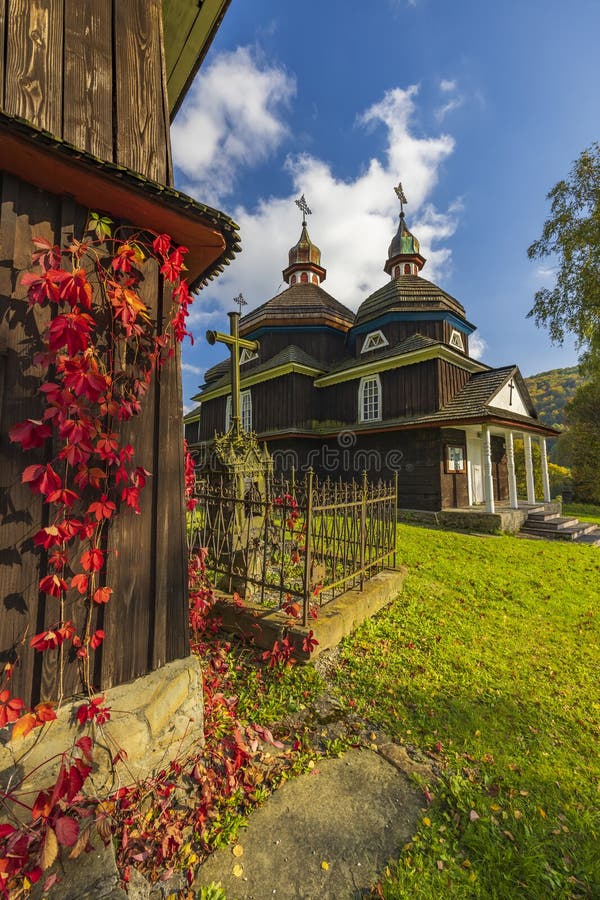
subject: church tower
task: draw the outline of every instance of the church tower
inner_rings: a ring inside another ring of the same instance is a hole
[[[401,183],[394,190],[400,202],[400,218],[398,230],[391,243],[388,250],[388,257],[383,270],[394,279],[402,275],[418,275],[425,263],[425,258],[421,256],[419,242],[406,226],[403,206],[407,201]]]
[[[282,273],[285,282],[291,286],[297,284],[312,284],[319,285],[326,279],[326,271],[321,265],[321,251],[310,239],[307,229],[306,215],[311,213],[303,194],[300,200],[295,201],[303,213],[302,229],[299,240],[289,251],[289,265]]]

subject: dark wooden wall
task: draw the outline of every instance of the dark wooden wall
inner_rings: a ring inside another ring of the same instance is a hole
[[[260,337],[260,358],[257,364],[268,360],[287,347],[293,345],[299,347],[316,360],[330,364],[347,356],[346,341],[346,336],[344,332],[336,332],[332,330],[310,331],[303,329],[286,331],[273,331]],[[250,371],[251,363],[244,366],[243,371]]]
[[[468,485],[466,434],[462,429],[442,429],[440,435],[441,446],[440,463],[441,503],[442,508],[452,508],[469,506]],[[445,471],[446,445],[461,446],[463,449],[463,457],[465,461],[465,473],[450,473]]]
[[[33,124],[103,159],[120,164],[164,184],[172,184],[169,132],[169,115],[163,53],[161,0],[0,0],[0,106],[6,113],[24,118]]]
[[[491,435],[491,442],[492,471],[494,486],[494,495],[496,500],[504,501],[509,499],[508,469],[507,462],[505,440],[501,435]]]
[[[32,362],[49,310],[28,311],[19,274],[31,266],[32,235],[42,235],[52,242],[65,243],[82,232],[88,213],[67,199],[46,193],[0,172],[0,375],[0,564],[0,662],[20,656],[20,664],[15,673],[12,691],[30,702],[56,697],[59,652],[36,653],[29,648],[29,638],[60,620],[57,601],[38,592],[38,579],[44,575],[44,555],[32,547],[32,535],[47,522],[48,511],[19,479],[25,466],[53,458],[52,446],[24,453],[7,439],[9,427],[28,418],[39,418],[38,386],[41,373]],[[179,366],[174,363],[163,371],[146,398],[142,415],[126,425],[123,438],[136,448],[136,462],[153,474],[141,496],[141,516],[125,508],[109,531],[107,582],[115,591],[107,607],[94,609],[95,627],[105,629],[107,637],[94,659],[95,687],[103,688],[130,680],[166,662],[188,654],[185,519],[183,507],[183,472],[181,388]],[[147,263],[141,295],[160,323],[168,296],[156,268]],[[78,689],[75,664],[65,659],[65,696]],[[65,615],[79,625],[85,610],[75,600]]]
[[[437,362],[438,382],[438,394],[440,407],[443,407],[453,399],[470,379],[471,373],[440,358]]]

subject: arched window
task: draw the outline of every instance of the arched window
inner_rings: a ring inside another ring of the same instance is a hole
[[[360,382],[359,389],[358,403],[359,407],[359,422],[365,422],[381,420],[382,415],[381,404],[381,384],[379,375],[373,375],[362,378]]]
[[[314,284],[318,284],[318,278],[316,274],[313,274],[312,277],[312,283]]]
[[[411,274],[411,268],[410,264],[406,263],[404,266],[404,274]]]
[[[252,406],[251,391],[242,391],[240,399],[241,401],[241,425],[244,430],[248,432],[252,430]],[[232,408],[231,395],[228,395],[226,400],[225,423],[225,431],[229,430],[231,426]]]
[[[308,275],[306,272],[302,272],[300,278],[301,283],[304,283],[302,284],[308,283]]]
[[[297,279],[296,275],[294,273],[291,278],[291,284],[293,285],[296,283]]]

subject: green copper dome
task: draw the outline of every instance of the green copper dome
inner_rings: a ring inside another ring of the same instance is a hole
[[[401,254],[408,254],[412,255],[420,253],[420,247],[418,239],[408,230],[405,222],[404,213],[401,212],[398,230],[391,243],[388,250],[388,258],[391,259]]]

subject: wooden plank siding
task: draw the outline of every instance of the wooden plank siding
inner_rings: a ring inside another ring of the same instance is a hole
[[[442,508],[466,507],[469,503],[466,460],[467,461],[466,433],[459,429],[441,429],[440,473]],[[465,461],[465,473],[450,473],[445,471],[446,445],[459,446],[463,447],[463,457]]]
[[[101,159],[113,160],[113,52],[112,29],[106,25],[111,21],[112,0],[65,0],[64,92],[65,98],[63,121],[63,138]]]
[[[15,694],[30,703],[57,698],[59,691],[59,653],[34,653],[28,639],[63,618],[56,600],[37,591],[46,556],[31,545],[33,534],[48,521],[48,510],[19,478],[25,466],[51,460],[56,449],[49,446],[25,453],[7,439],[9,428],[27,418],[39,418],[38,384],[42,373],[32,362],[49,314],[48,308],[28,308],[20,281],[22,270],[31,270],[32,234],[64,245],[83,230],[88,211],[69,200],[39,190],[7,174],[0,174],[0,351],[4,348],[4,381],[0,404],[0,581],[4,600],[0,612],[0,663],[21,656],[13,680]],[[110,604],[93,609],[93,628],[104,628],[108,638],[94,654],[94,687],[103,689],[152,670],[159,663],[186,656],[189,651],[186,622],[187,608],[184,529],[180,376],[176,364],[164,369],[143,403],[143,413],[126,424],[123,437],[135,447],[137,462],[153,474],[141,496],[141,516],[124,508],[109,531],[107,583],[115,589]],[[147,263],[142,294],[154,313],[162,317],[163,290],[155,263]],[[75,662],[65,659],[62,690],[67,697],[79,688]],[[80,626],[86,609],[71,598],[64,616]]]
[[[460,391],[468,381],[471,375],[468,371],[445,360],[437,359],[438,393],[440,406],[442,407],[449,403]]]
[[[169,114],[162,42],[162,0],[24,0],[0,0],[0,108],[8,114],[21,117],[35,125],[101,158],[127,167],[163,184],[172,185],[170,157]]]

